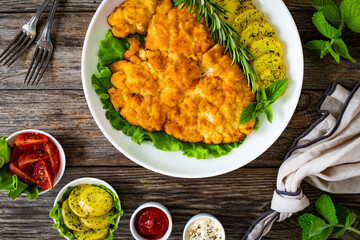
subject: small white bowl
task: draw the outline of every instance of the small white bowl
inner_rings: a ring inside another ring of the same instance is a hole
[[[222,231],[222,236],[221,240],[225,240],[225,231],[221,223],[215,216],[209,214],[203,213],[199,213],[201,214],[198,214],[189,219],[184,228],[183,235],[183,240],[186,240],[186,231],[192,222],[193,222],[198,219],[203,218],[209,218],[216,222],[219,226],[221,231]]]
[[[173,224],[171,215],[168,209],[163,205],[159,203],[153,202],[149,202],[141,205],[135,210],[131,217],[130,222],[130,229],[133,236],[136,240],[149,240],[142,237],[142,236],[137,233],[135,226],[135,217],[139,211],[140,211],[145,208],[150,207],[154,207],[159,209],[163,211],[166,215],[169,221],[169,224],[168,229],[164,236],[158,240],[164,240],[168,239],[172,231]]]
[[[86,178],[80,178],[72,181],[64,186],[59,192],[54,202],[54,206],[56,205],[58,201],[60,201],[63,195],[66,191],[68,187],[74,187],[83,184],[91,184],[102,185],[108,188],[120,199],[118,196],[117,192],[115,190],[111,185],[104,181],[100,179],[88,177],[84,177]],[[120,217],[119,217],[116,223],[118,226],[119,220],[120,222]],[[119,206],[121,210],[121,204],[119,200]],[[68,237],[64,236],[64,238],[69,239]]]
[[[21,134],[26,133],[37,133],[42,134],[48,137],[55,144],[59,151],[60,157],[60,168],[58,172],[53,176],[54,183],[53,187],[55,187],[62,177],[64,173],[66,164],[66,160],[65,153],[62,147],[58,141],[51,135],[47,133],[40,130],[30,129],[26,129],[28,130],[22,130],[14,133],[5,139],[10,147],[14,147],[16,137]],[[40,188],[39,191],[39,195],[44,193],[50,191],[51,189],[44,190]]]

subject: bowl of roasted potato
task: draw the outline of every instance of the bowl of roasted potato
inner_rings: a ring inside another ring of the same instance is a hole
[[[58,229],[60,235],[68,239],[80,239],[78,240],[92,239],[101,240],[106,238],[109,239],[113,239],[113,232],[118,229],[118,224],[123,213],[118,195],[111,185],[104,181],[96,178],[80,178],[69,183],[61,189],[55,200],[53,208],[50,213],[50,217],[54,220],[55,224],[53,224],[54,228]]]

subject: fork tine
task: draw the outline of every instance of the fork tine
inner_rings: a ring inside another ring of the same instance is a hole
[[[46,69],[48,65],[51,58],[52,52],[53,51],[47,51],[46,61],[42,69],[42,70],[39,75],[35,85],[37,86],[40,80],[45,72]]]
[[[35,81],[37,78],[42,67],[44,63],[44,61],[48,51],[43,49],[39,50],[41,51],[39,55],[41,56],[41,59],[39,63],[36,67],[37,68],[33,78],[32,77],[32,81],[31,85],[34,85]]]
[[[2,57],[8,50],[20,35],[23,31],[22,32],[22,28],[16,35],[6,48],[4,49],[0,55],[0,60]],[[1,63],[1,59],[0,61]]]
[[[3,64],[3,66],[10,62],[13,58],[15,56],[16,56],[19,51],[21,52],[25,49],[23,47],[25,43],[29,42],[28,41],[31,37],[28,35],[26,35],[25,39],[22,40],[21,44],[19,43],[12,51],[10,55],[9,53],[9,55]]]
[[[3,55],[1,59],[0,58],[0,62],[1,62],[6,59],[9,54],[13,51],[13,49],[17,47],[21,42],[26,35],[26,34],[22,32],[21,36],[18,37],[20,38],[16,39],[18,40],[14,42],[10,48],[6,53],[7,54]]]
[[[33,75],[37,65],[38,65],[39,59],[41,54],[39,54],[40,48],[37,46],[31,62],[29,66],[28,71],[25,78],[24,83],[28,85]],[[34,65],[35,63],[35,67]]]
[[[25,47],[15,56],[13,58],[11,61],[11,62],[8,63],[8,67],[9,67],[22,55],[24,51],[28,49],[31,44],[34,40],[35,39],[34,37],[30,37],[30,38]]]

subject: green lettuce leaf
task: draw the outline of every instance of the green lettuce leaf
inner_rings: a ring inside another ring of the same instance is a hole
[[[98,52],[99,60],[99,64],[102,66],[110,65],[110,64],[123,58],[123,55],[129,47],[129,43],[126,41],[122,41],[119,39],[113,37],[112,33],[109,30],[105,35],[105,40],[100,42],[100,47]]]
[[[63,237],[67,237],[71,240],[76,240],[76,239],[72,231],[68,228],[67,228],[62,219],[61,212],[61,207],[63,203],[69,196],[71,192],[75,187],[68,187],[60,200],[56,204],[52,209],[50,212],[49,217],[53,219],[55,223],[54,222],[53,227],[59,230],[59,234]],[[113,198],[114,215],[113,217],[109,219],[110,225],[110,229],[108,234],[105,240],[112,240],[113,238],[113,232],[118,229],[118,225],[116,223],[118,220],[123,214],[123,209],[122,211],[119,205],[120,201],[120,200],[110,189],[102,185],[98,185],[92,184],[95,186],[101,187],[102,188],[109,192]]]
[[[9,165],[7,164],[0,168],[0,190],[2,191],[4,190],[13,191],[17,189],[17,180],[18,182],[17,176],[12,174],[9,170]]]
[[[62,197],[51,210],[49,215],[54,221],[53,227],[59,230],[59,232],[60,236],[69,238],[71,240],[76,240],[75,236],[73,235],[72,230],[66,227],[62,219],[61,212],[61,207],[63,202],[69,197],[70,193],[75,187],[68,187]]]
[[[122,118],[112,105],[107,90],[113,87],[111,80],[111,75],[110,64],[118,60],[123,59],[123,53],[128,49],[129,45],[127,39],[121,39],[115,38],[109,30],[106,34],[104,39],[100,44],[98,55],[99,59],[98,66],[98,73],[92,75],[91,82],[103,106],[106,111],[105,115],[114,129],[122,131],[126,136],[130,136],[132,140],[138,144],[141,144],[145,141],[149,141],[153,142],[155,148],[165,151],[182,151],[185,156],[201,159],[205,159],[211,156],[215,158],[228,154],[232,149],[236,148],[242,144],[244,140],[234,143],[213,145],[201,143],[195,143],[183,142],[164,132],[150,132],[138,126],[132,125]],[[134,35],[142,42],[145,37],[142,36]]]
[[[34,200],[38,197],[39,191],[39,187],[36,185],[29,185],[19,180],[16,175],[12,174],[9,169],[9,164],[11,157],[11,149],[8,144],[5,140],[5,136],[0,139],[0,191],[6,190],[10,192],[8,192],[8,196],[12,198],[13,200],[23,193],[25,194],[26,198],[30,200]]]
[[[30,200],[34,200],[38,198],[39,192],[39,187],[36,185],[29,185],[19,180],[16,175],[13,175],[9,170],[9,165],[7,164],[0,168],[0,191],[6,190],[9,191],[7,195],[13,199],[14,200],[15,199],[23,193],[24,195],[25,193],[26,198]]]
[[[0,168],[5,164],[10,163],[11,154],[11,150],[6,141],[6,137],[2,137],[1,139],[0,137]]]
[[[24,193],[25,194],[27,199],[30,200],[34,200],[38,198],[39,194],[39,187],[36,185],[30,185],[21,193]],[[21,182],[20,180],[19,182]]]

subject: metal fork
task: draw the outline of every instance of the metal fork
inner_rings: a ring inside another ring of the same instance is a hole
[[[58,0],[54,0],[53,4],[50,11],[46,24],[45,29],[44,29],[41,37],[37,43],[35,49],[34,55],[31,62],[27,73],[24,82],[27,85],[37,83],[34,85],[37,85],[42,77],[49,62],[53,51],[53,46],[50,35],[50,30],[55,13],[58,4]]]
[[[31,44],[34,40],[36,35],[36,27],[40,16],[44,10],[51,0],[45,0],[41,6],[28,22],[21,28],[17,34],[6,48],[0,55],[0,63],[3,62],[3,66],[8,63],[8,67],[17,60],[21,55]]]

